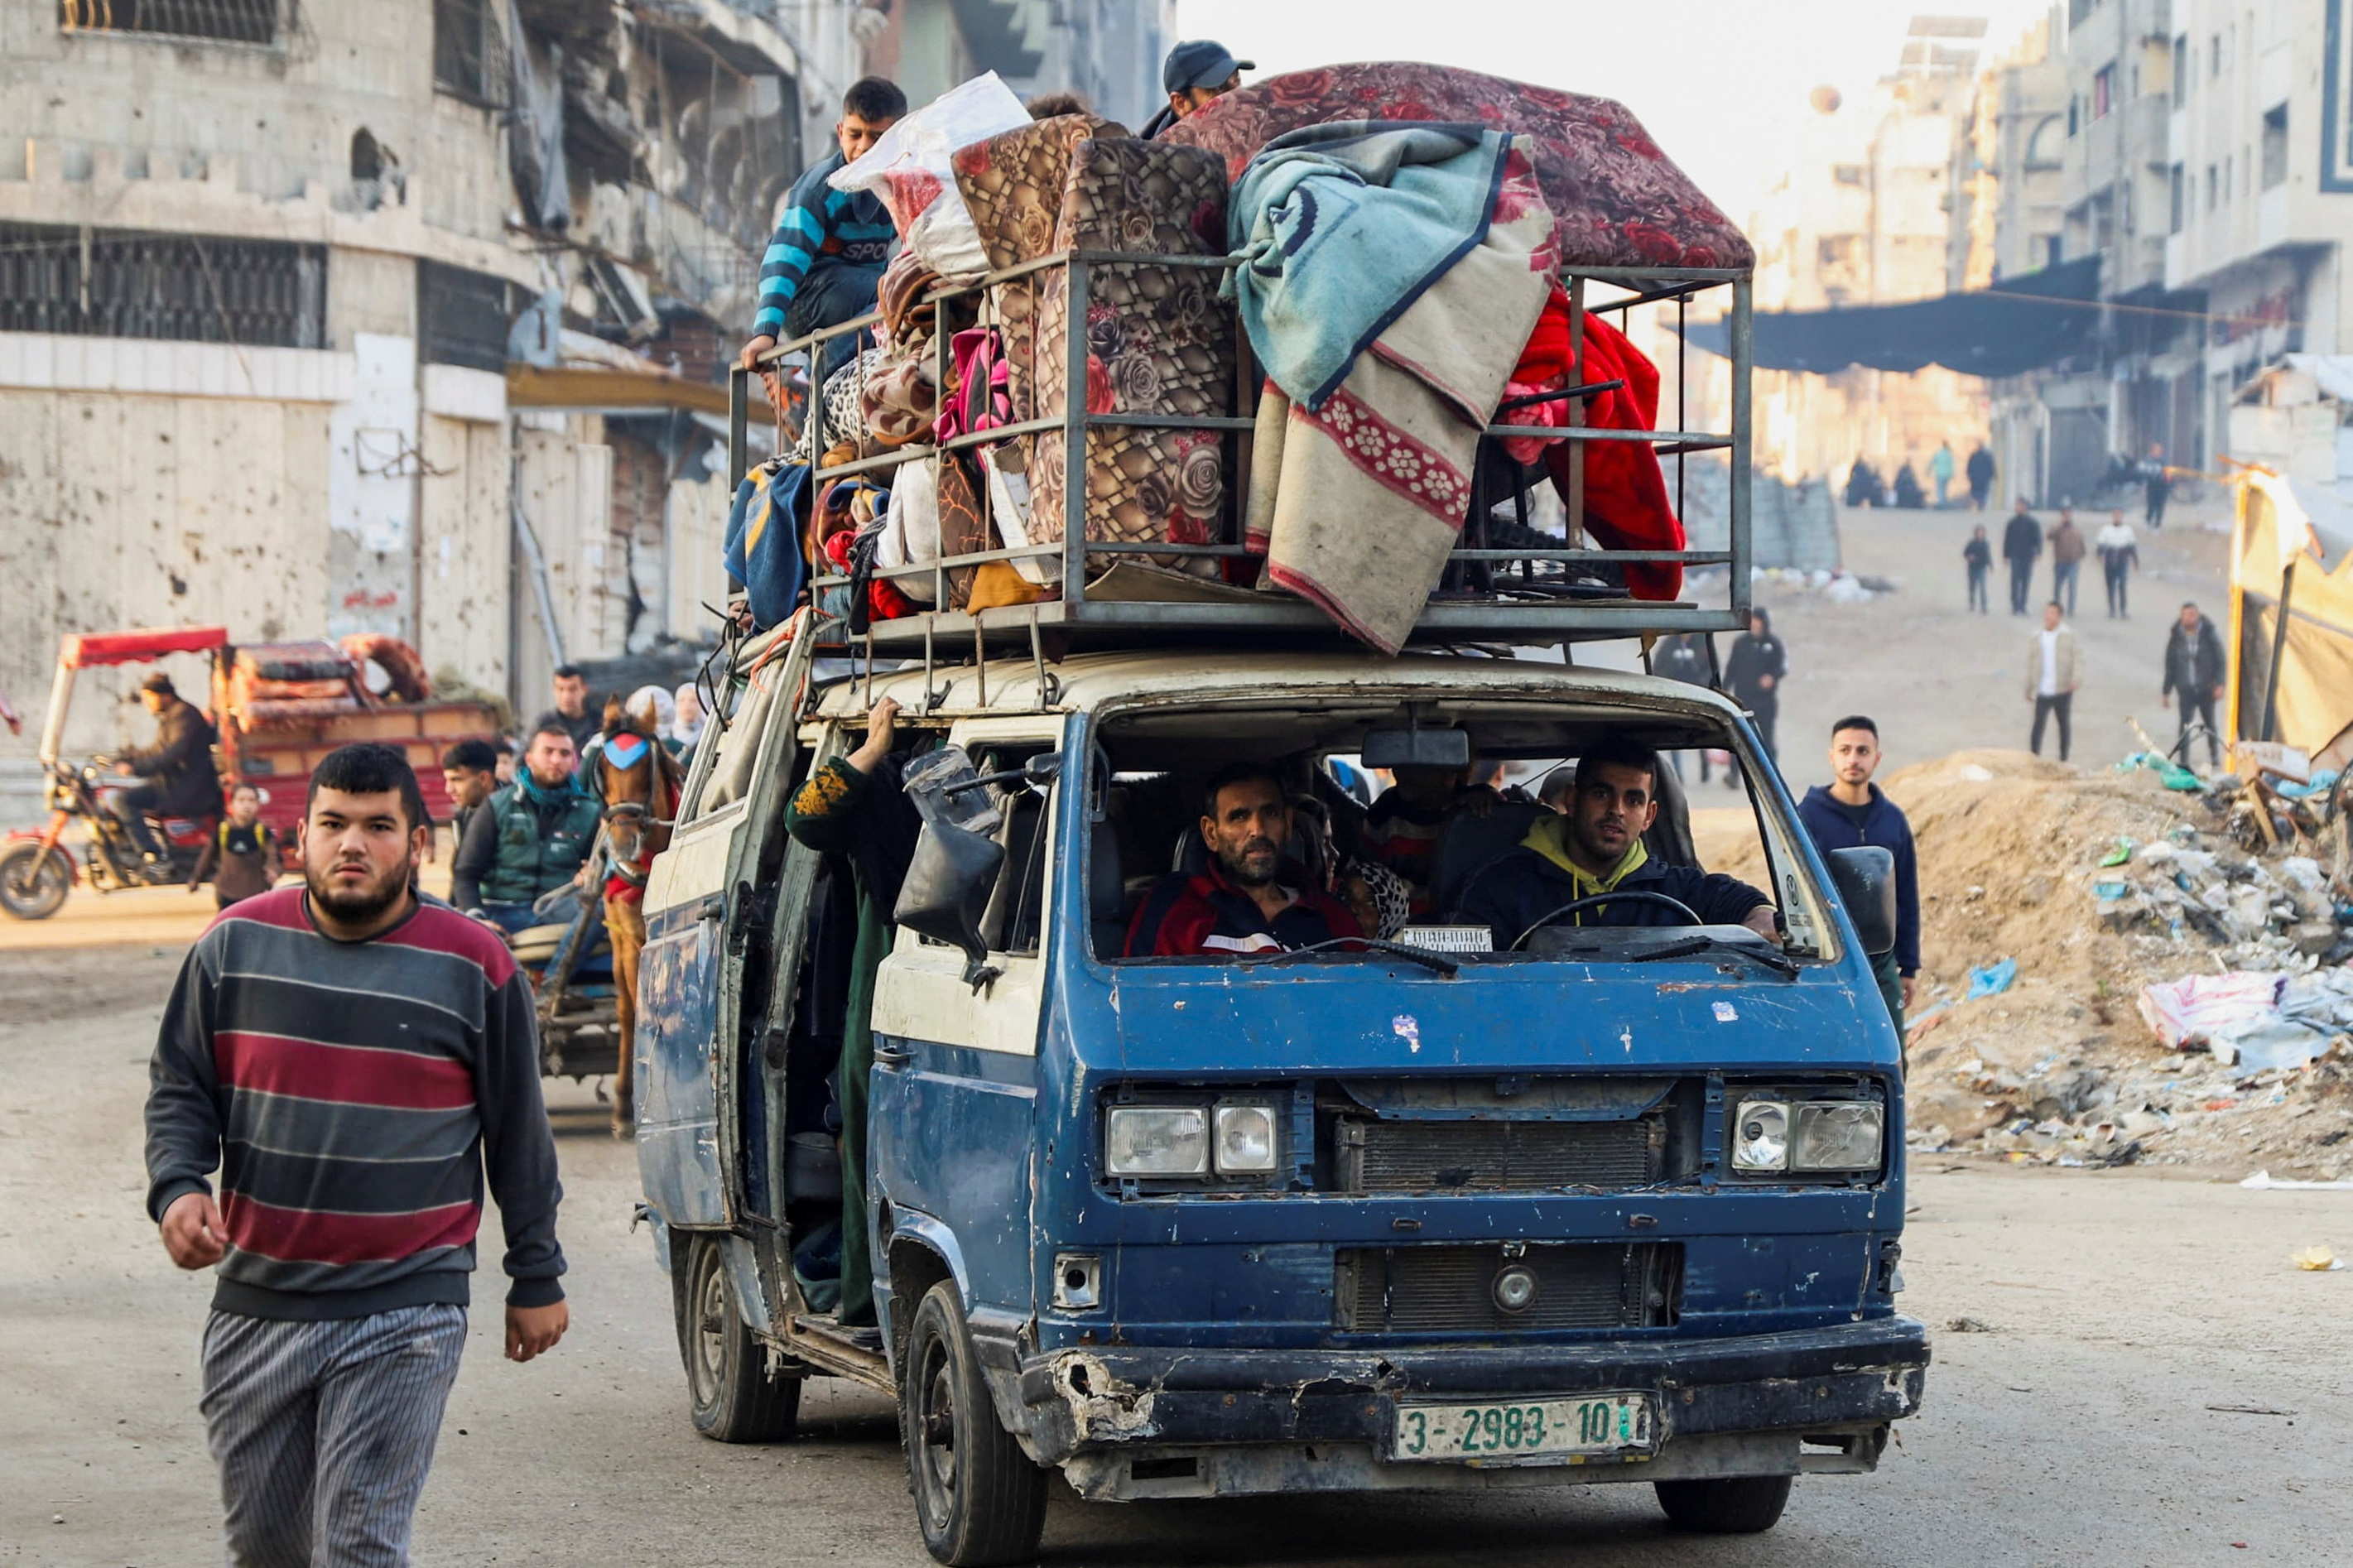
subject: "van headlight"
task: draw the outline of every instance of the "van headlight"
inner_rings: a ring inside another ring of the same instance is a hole
[[[1760,1172],[1779,1172],[1788,1168],[1788,1107],[1784,1101],[1749,1100],[1736,1105],[1732,1125],[1732,1161],[1735,1170]]]
[[[1113,1176],[1176,1176],[1206,1174],[1208,1169],[1208,1115],[1203,1109],[1189,1107],[1114,1107],[1108,1111],[1105,1134],[1106,1169]]]
[[[1226,1101],[1216,1106],[1213,1113],[1215,1164],[1219,1174],[1266,1174],[1276,1169],[1277,1141],[1274,1113],[1267,1104]]]
[[[1885,1105],[1876,1101],[1759,1100],[1738,1101],[1729,1126],[1732,1168],[1749,1173],[1822,1173],[1874,1171],[1883,1163]]]
[[[1884,1108],[1880,1103],[1828,1101],[1798,1103],[1789,1147],[1791,1168],[1803,1171],[1841,1172],[1876,1170],[1881,1163],[1883,1141]]]

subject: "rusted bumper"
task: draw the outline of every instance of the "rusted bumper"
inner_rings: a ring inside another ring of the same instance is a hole
[[[1839,1436],[1866,1470],[1878,1453],[1870,1435],[1919,1409],[1930,1352],[1920,1323],[1893,1318],[1827,1328],[1710,1340],[1609,1341],[1585,1344],[1414,1348],[1383,1352],[1083,1347],[1015,1356],[1011,1344],[980,1347],[1000,1411],[1039,1462],[1057,1465],[1086,1453],[1145,1447],[1156,1451],[1201,1446],[1341,1445],[1383,1451],[1398,1401],[1426,1397],[1565,1397],[1586,1393],[1655,1391],[1662,1459],[1682,1440],[1739,1434],[1787,1434],[1793,1457],[1798,1437]]]

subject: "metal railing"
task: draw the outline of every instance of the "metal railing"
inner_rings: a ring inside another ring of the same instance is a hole
[[[1520,592],[1534,594],[1539,563],[1556,568],[1557,587],[1570,570],[1660,562],[1724,571],[1722,594],[1709,603],[1571,596],[1517,596],[1510,584],[1433,595],[1415,626],[1415,642],[1542,644],[1646,634],[1745,629],[1749,607],[1752,288],[1746,269],[1596,267],[1567,270],[1575,372],[1564,426],[1493,423],[1482,428],[1488,440],[1520,437],[1569,442],[1566,539],[1558,547],[1460,543],[1449,555],[1447,580],[1459,581],[1461,566],[1521,567]],[[871,625],[869,648],[931,651],[936,639],[1018,646],[1050,630],[1067,646],[1076,633],[1095,645],[1268,633],[1302,639],[1345,639],[1338,628],[1307,602],[1272,592],[1253,602],[1178,602],[1090,599],[1089,584],[1122,557],[1260,559],[1241,542],[1243,500],[1250,491],[1251,416],[1092,413],[1086,407],[1089,271],[1106,266],[1227,270],[1240,258],[1068,249],[927,293],[919,303],[934,308],[934,374],[940,407],[949,395],[947,302],[1055,268],[1067,268],[1062,411],[813,469],[811,488],[1027,436],[1061,431],[1063,531],[1060,541],[957,554],[871,573],[874,581],[931,580],[934,607]],[[1584,318],[1671,301],[1681,315],[1696,294],[1729,289],[1729,430],[1684,429],[1688,372],[1677,335],[1672,427],[1647,430],[1593,426],[1586,422],[1586,402],[1623,384],[1585,381]],[[1088,431],[1122,426],[1215,432],[1232,437],[1233,479],[1222,506],[1221,537],[1209,544],[1086,538]],[[1683,514],[1685,456],[1723,451],[1729,463],[1725,550],[1615,550],[1588,542],[1584,461],[1591,443],[1642,441],[1672,461],[1675,510]],[[949,609],[949,574],[986,563],[1060,558],[1060,599],[973,612]],[[812,368],[808,418],[824,419],[823,345],[879,323],[879,310],[778,344],[761,362],[781,372],[798,355]],[[731,368],[730,469],[738,480],[754,468],[748,415],[750,370]],[[1238,405],[1261,384],[1245,335],[1236,321]],[[811,562],[810,593],[850,582]],[[1622,289],[1624,295],[1588,305],[1589,283]],[[1048,373],[1041,363],[1034,379],[1042,395]]]

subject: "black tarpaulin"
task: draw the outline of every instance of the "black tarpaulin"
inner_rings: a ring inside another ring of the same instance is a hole
[[[1992,378],[2018,375],[2066,359],[2085,350],[2100,318],[2098,258],[2092,256],[1975,289],[1910,303],[1846,307],[1820,311],[1758,313],[1753,318],[1754,365],[1760,369],[1830,374],[1852,365],[1907,374],[1934,363],[1961,373]],[[1729,354],[1729,321],[1693,323],[1685,334],[1693,344],[1722,356]]]

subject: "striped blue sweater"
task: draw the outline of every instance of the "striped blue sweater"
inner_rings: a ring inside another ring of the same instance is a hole
[[[786,311],[803,282],[815,268],[836,264],[881,267],[886,260],[896,233],[882,202],[870,194],[835,191],[827,181],[846,164],[839,149],[804,174],[790,191],[784,214],[763,258],[753,335],[783,338]]]

